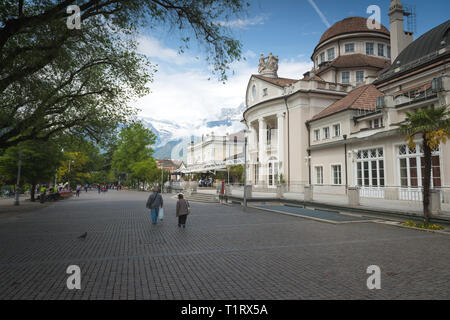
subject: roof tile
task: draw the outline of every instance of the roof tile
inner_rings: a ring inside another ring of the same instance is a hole
[[[336,102],[331,105],[312,118],[309,122],[323,118],[348,109],[371,110],[375,110],[376,105],[376,101],[378,97],[384,94],[376,88],[372,83],[368,85],[364,85],[357,88],[350,92],[347,96]]]

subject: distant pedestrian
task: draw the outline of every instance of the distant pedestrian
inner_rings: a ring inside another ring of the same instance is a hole
[[[163,207],[163,200],[162,196],[158,192],[158,188],[154,186],[153,191],[153,192],[149,197],[146,204],[146,208],[150,209],[151,211],[152,223],[156,225],[158,217],[159,211],[159,209]]]
[[[46,198],[46,193],[47,189],[45,184],[41,186],[40,190],[40,194],[39,199],[40,199],[40,203],[44,203]]]
[[[101,192],[101,188],[100,184],[97,184],[98,193],[100,194]]]
[[[76,187],[76,196],[79,197],[81,189],[81,185],[79,183]]]
[[[190,212],[190,206],[188,201],[184,199],[184,195],[182,193],[178,194],[178,200],[176,206],[176,215],[178,218],[178,227],[181,227],[185,228],[185,227],[187,216]]]
[[[84,187],[85,188],[85,192],[88,192],[88,187],[90,186],[86,183]]]

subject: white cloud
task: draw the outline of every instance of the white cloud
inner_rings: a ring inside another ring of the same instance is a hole
[[[218,25],[227,27],[240,29],[243,30],[250,26],[259,25],[263,25],[267,19],[267,15],[260,15],[255,17],[243,19],[238,19],[227,21],[218,21],[217,23]]]
[[[301,79],[306,71],[310,71],[313,66],[313,63],[308,61],[291,59],[285,59],[281,61],[280,60],[278,74],[281,77],[296,79]]]
[[[161,61],[173,64],[179,65],[183,65],[194,61],[194,59],[185,54],[180,54],[175,50],[164,46],[158,39],[151,37],[143,36],[138,39],[139,44],[138,48],[138,52],[145,55],[150,58],[155,58]]]
[[[193,130],[201,124],[203,119],[212,119],[220,112],[221,108],[235,108],[245,101],[245,91],[251,75],[257,72],[257,59],[251,57],[256,54],[249,50],[244,55],[250,58],[246,61],[235,62],[231,67],[235,74],[230,76],[225,84],[214,79],[209,72],[208,68],[204,66],[188,64],[174,67],[171,63],[162,62],[159,66],[158,71],[154,77],[154,82],[150,84],[151,93],[137,101],[135,105],[142,110],[140,115],[144,117],[172,121],[186,128]],[[299,79],[303,77],[303,73],[311,69],[312,64],[303,58],[281,59],[278,73],[280,77]],[[174,60],[179,58],[172,49],[163,47],[160,42],[151,39],[145,42],[153,47],[153,56],[163,60],[163,55],[172,56]],[[200,128],[195,132],[191,132],[195,135],[210,132],[212,128]],[[214,129],[219,135],[228,130],[224,127]],[[190,131],[180,129],[180,135],[185,136],[191,135]]]
[[[224,107],[233,108],[238,107],[245,99],[245,91],[247,83],[253,70],[244,63],[236,63],[236,75],[230,76],[228,81],[224,84],[213,79],[209,81],[207,80],[211,75],[201,69],[180,70],[174,73],[168,73],[162,68],[155,74],[155,78],[151,86],[152,93],[138,101],[136,105],[142,110],[142,115],[153,118],[174,121],[194,126],[199,124],[199,119],[211,118]]]

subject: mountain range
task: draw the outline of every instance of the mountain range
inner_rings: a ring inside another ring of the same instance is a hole
[[[167,159],[182,160],[186,161],[186,149],[189,142],[192,141],[197,142],[203,134],[209,134],[213,132],[216,135],[224,135],[227,133],[234,133],[242,130],[246,127],[241,122],[243,113],[246,107],[243,102],[237,108],[221,108],[217,114],[208,118],[200,119],[196,124],[170,121],[162,119],[154,119],[150,117],[140,117],[142,123],[156,135],[156,141],[153,147],[155,151],[154,156],[158,159]]]

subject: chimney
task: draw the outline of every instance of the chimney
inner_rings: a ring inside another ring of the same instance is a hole
[[[391,54],[391,58],[393,62],[398,56],[409,44],[413,42],[413,33],[404,30],[404,21],[405,11],[400,0],[391,0],[391,4],[389,9],[390,25],[390,32]]]

